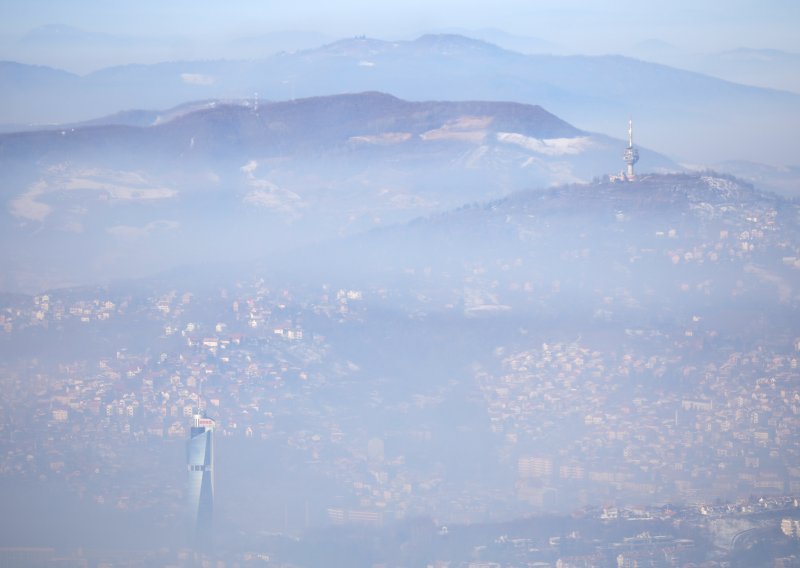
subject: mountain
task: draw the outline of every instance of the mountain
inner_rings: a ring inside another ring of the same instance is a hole
[[[433,34],[442,34],[457,35],[472,38],[497,45],[507,50],[522,53],[562,53],[566,51],[564,47],[538,37],[518,35],[509,33],[503,30],[492,28],[473,29],[449,28],[429,32]]]
[[[390,42],[366,38],[351,38],[313,49],[245,61],[179,61],[148,65],[131,65],[100,70],[73,81],[63,78],[63,83],[42,93],[10,79],[2,82],[4,97],[33,104],[5,105],[0,111],[0,123],[73,122],[132,108],[167,108],[191,100],[259,97],[273,100],[366,91],[390,92],[408,100],[505,100],[540,105],[584,129],[607,133],[624,132],[624,124],[630,116],[637,122],[640,142],[692,163],[710,163],[731,159],[746,159],[775,165],[790,164],[796,159],[791,149],[794,133],[800,125],[800,95],[740,85],[698,74],[621,56],[581,56],[525,55],[458,35],[426,35],[412,41]]]
[[[649,42],[644,42],[633,47],[632,52],[650,61],[654,61],[675,67],[690,70],[737,83],[800,93],[800,54],[774,49],[757,49],[742,47],[721,52],[701,53],[687,53],[674,46],[653,40]]]
[[[28,128],[27,123],[41,124],[62,121],[65,114],[55,93],[68,95],[79,92],[82,79],[77,75],[45,66],[27,65],[9,61],[0,61],[0,84],[3,88],[1,98],[4,109],[0,123],[7,123],[1,130],[24,130]]]
[[[5,57],[11,59],[19,58],[30,63],[43,63],[64,68],[79,74],[85,74],[104,67],[129,63],[154,63],[169,58],[197,57],[201,55],[195,41],[179,34],[157,35],[146,32],[142,34],[125,34],[102,31],[89,30],[63,24],[49,24],[32,29],[26,32],[13,42],[8,42],[4,47]],[[224,57],[225,53],[219,52],[218,57]],[[204,48],[209,42],[204,42]]]
[[[800,204],[761,190],[733,177],[709,172],[686,174],[644,174],[635,182],[598,182],[555,187],[540,191],[522,191],[498,200],[471,206],[350,238],[346,244],[352,256],[325,250],[313,264],[321,274],[337,273],[334,264],[361,281],[374,277],[390,290],[392,280],[416,281],[407,310],[435,311],[445,305],[472,314],[495,310],[506,311],[529,321],[548,322],[550,317],[574,317],[585,329],[618,321],[633,326],[690,317],[698,309],[723,320],[736,319],[754,309],[777,318],[761,322],[790,325],[781,313],[799,308]],[[425,288],[426,303],[414,300],[421,292],[416,286]]]
[[[762,49],[740,48],[706,56],[699,61],[702,66],[698,70],[707,74],[746,84],[779,88],[796,93],[800,93],[800,81],[797,77],[800,66],[800,54],[771,49]]]
[[[0,135],[0,165],[5,173],[0,189],[6,204],[3,257],[8,263],[3,288],[17,290],[140,275],[167,267],[210,259],[244,259],[439,212],[473,202],[499,197],[522,188],[585,180],[623,167],[620,154],[625,142],[579,130],[536,105],[486,102],[412,102],[375,92],[266,103],[261,101],[205,102],[183,105],[164,112],[128,112],[80,126]],[[641,167],[652,170],[677,169],[670,160],[642,148]]]
[[[5,42],[3,46],[6,59],[18,59],[27,63],[45,63],[84,75],[106,67],[138,63],[157,63],[162,61],[196,59],[208,60],[213,59],[241,60],[266,57],[276,53],[308,49],[331,42],[336,39],[321,33],[310,31],[276,31],[252,35],[235,36],[227,34],[220,36],[205,36],[201,39],[184,34],[182,30],[172,33],[155,35],[149,30],[143,29],[131,34],[123,34],[89,30],[62,24],[49,24],[29,30],[15,40]]]

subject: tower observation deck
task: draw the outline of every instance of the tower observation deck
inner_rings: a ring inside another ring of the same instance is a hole
[[[628,146],[624,151],[623,158],[627,166],[627,169],[625,173],[625,178],[630,181],[635,180],[634,165],[638,162],[639,158],[638,150],[633,145],[633,131],[632,120],[629,120],[629,126],[628,130],[629,138],[629,142]]]

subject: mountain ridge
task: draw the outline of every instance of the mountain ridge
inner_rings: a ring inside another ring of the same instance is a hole
[[[639,130],[641,142],[696,163],[745,158],[771,164],[790,163],[794,158],[789,143],[800,122],[800,95],[741,85],[699,74],[621,56],[572,56],[526,55],[460,36],[429,35],[414,41],[388,41],[356,38],[313,49],[252,60],[230,61],[188,61],[107,68],[83,77],[52,77],[48,89],[33,89],[7,75],[4,81],[7,105],[0,110],[0,123],[75,122],[132,108],[167,108],[192,100],[258,98],[280,100],[353,92],[386,91],[407,100],[510,100],[539,105],[586,130],[610,133],[631,115],[643,127]]]
[[[91,134],[134,132],[146,138],[172,138],[204,132],[208,123],[216,125],[238,140],[257,139],[259,133],[273,133],[276,141],[315,139],[311,131],[299,131],[302,126],[319,130],[318,134],[332,143],[345,143],[356,137],[364,138],[371,134],[392,133],[392,123],[416,139],[430,131],[446,127],[448,122],[470,117],[492,116],[484,125],[452,124],[453,131],[440,133],[440,139],[458,140],[458,132],[477,131],[491,133],[512,131],[542,139],[581,136],[591,134],[574,127],[538,105],[529,105],[513,102],[475,101],[407,101],[386,93],[367,92],[274,102],[232,101],[190,103],[165,111],[128,111],[124,114],[71,125],[65,128],[55,127],[33,131],[0,134],[0,148],[8,145],[9,141],[31,139],[41,143],[48,139],[59,140],[71,137],[85,138]],[[131,124],[126,120],[116,123],[115,116],[137,116],[156,117],[151,124]]]

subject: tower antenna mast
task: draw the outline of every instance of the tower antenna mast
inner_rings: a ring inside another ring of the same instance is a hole
[[[629,126],[628,130],[629,138],[629,146],[627,147],[632,148],[633,146],[633,133],[632,120],[633,119],[629,118]]]

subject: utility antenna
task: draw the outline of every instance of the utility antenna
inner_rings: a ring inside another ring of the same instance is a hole
[[[633,135],[632,118],[629,118],[629,126],[628,130],[629,138],[629,145],[628,147],[632,148],[633,146]]]

